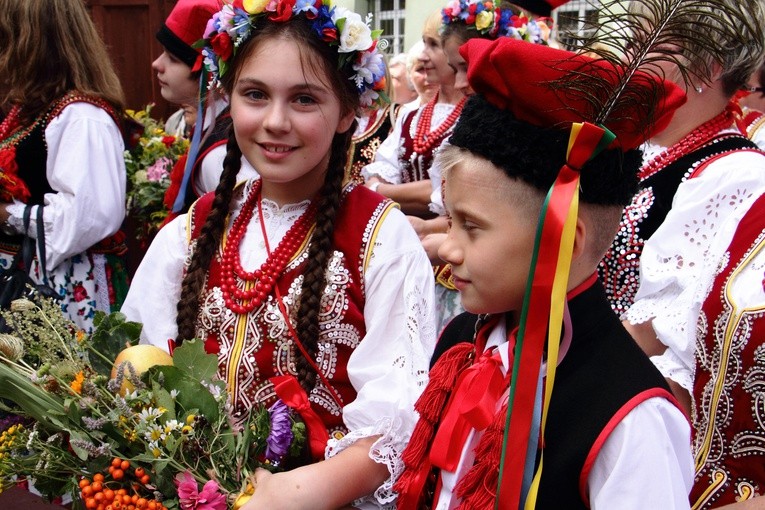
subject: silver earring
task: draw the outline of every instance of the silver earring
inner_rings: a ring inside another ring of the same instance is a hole
[[[695,89],[697,93],[701,94],[703,90],[701,86],[696,86]]]

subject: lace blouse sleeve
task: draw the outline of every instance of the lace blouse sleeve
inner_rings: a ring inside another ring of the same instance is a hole
[[[640,287],[633,305],[623,317],[634,325],[651,320],[658,338],[688,367],[693,366],[695,338],[695,327],[701,305],[709,290],[715,271],[703,269],[716,266],[729,244],[738,221],[751,204],[765,189],[765,157],[755,152],[744,151],[726,156],[709,165],[699,176],[683,182],[676,192],[671,209],[663,223],[645,245],[640,260]]]
[[[355,503],[358,508],[386,508],[394,503],[395,497],[392,486],[403,468],[400,457],[418,418],[413,406],[427,382],[428,364],[435,342],[434,282],[431,267],[415,233],[400,211],[392,210],[382,224],[365,277],[367,292],[365,310],[366,335],[350,357],[347,368],[351,382],[357,391],[357,399],[343,409],[344,421],[350,432],[340,440],[331,440],[327,449],[328,458],[335,455],[359,439],[371,436],[381,436],[370,449],[370,457],[375,461],[386,465],[391,476],[373,495]]]
[[[168,339],[175,339],[177,335],[177,304],[180,298],[181,286],[185,262],[188,250],[186,231],[187,215],[181,215],[163,227],[156,235],[135,274],[121,311],[129,320],[142,323],[141,343],[149,343],[168,351]]]

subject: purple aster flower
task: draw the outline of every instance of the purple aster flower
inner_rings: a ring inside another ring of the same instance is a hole
[[[265,457],[272,462],[279,463],[288,452],[293,439],[291,428],[290,408],[282,400],[277,400],[268,410],[270,417],[270,433],[266,440],[267,446],[265,453]]]

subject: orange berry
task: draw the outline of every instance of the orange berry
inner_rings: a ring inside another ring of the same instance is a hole
[[[122,461],[123,460],[115,457],[112,461],[111,464],[114,468],[120,467]]]
[[[157,502],[154,500],[149,500],[147,506],[148,510],[157,510]]]
[[[148,503],[147,499],[143,498],[139,498],[137,502],[136,503],[136,508],[141,509],[143,509],[147,507]]]
[[[118,481],[122,479],[124,476],[124,471],[121,469],[115,469],[112,473],[112,475],[113,479]]]
[[[140,482],[144,485],[146,485],[150,483],[150,477],[147,473],[146,475],[144,475],[140,478]]]
[[[102,492],[97,492],[93,497],[96,502],[99,503],[103,502],[104,498],[104,496]]]
[[[122,496],[122,501],[120,502],[124,505],[127,505],[131,503],[131,496],[126,494]]]
[[[140,467],[139,467],[137,468],[136,468],[134,473],[135,473],[136,478],[141,478],[146,474],[144,468]]]
[[[138,502],[139,496],[137,494],[133,494],[131,497],[131,503],[134,504]]]
[[[127,471],[130,467],[130,462],[127,460],[123,460],[120,465],[119,467],[124,471]]]
[[[92,510],[96,509],[98,505],[96,501],[92,498],[88,498],[86,499],[85,500],[85,505],[86,509]]]
[[[93,488],[91,485],[87,485],[81,489],[81,494],[84,498],[88,498],[92,496],[94,491],[93,492]]]
[[[103,482],[105,479],[104,475],[101,473],[96,473],[93,477],[93,481],[96,482]]]
[[[102,481],[94,481],[91,485],[95,494],[102,491],[103,489],[103,485]]]
[[[113,466],[111,464],[108,468],[108,470],[109,474],[113,474],[113,473],[116,468]]]
[[[105,501],[110,502],[114,500],[115,494],[114,490],[107,488],[103,491]]]
[[[81,489],[87,486],[91,483],[89,479],[87,478],[81,478],[79,482],[79,486]]]

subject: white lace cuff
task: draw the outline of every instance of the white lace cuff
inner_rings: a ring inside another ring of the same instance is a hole
[[[401,184],[401,173],[398,168],[385,162],[378,161],[376,162],[372,162],[361,169],[361,176],[366,181],[373,177],[377,177],[390,184]]]
[[[693,382],[694,376],[692,368],[686,366],[680,358],[672,350],[668,349],[661,355],[653,356],[650,359],[665,378],[671,379],[685,389],[691,394],[693,394]]]
[[[403,470],[401,455],[411,435],[411,429],[405,435],[402,430],[401,420],[388,418],[383,418],[374,425],[355,430],[340,439],[330,438],[325,453],[325,458],[331,458],[361,439],[373,436],[381,436],[370,448],[369,457],[377,463],[386,465],[390,474],[389,478],[372,494],[355,501],[354,506],[360,509],[394,509],[397,495],[393,490],[393,486]]]

